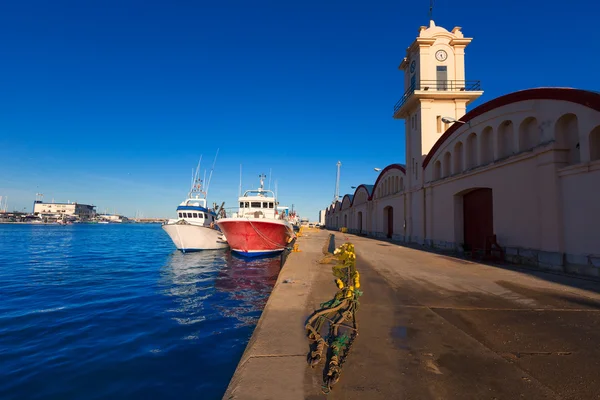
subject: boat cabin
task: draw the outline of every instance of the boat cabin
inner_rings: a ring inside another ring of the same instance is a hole
[[[177,207],[177,211],[178,219],[194,224],[209,225],[217,219],[217,216],[215,212],[206,208],[206,203],[205,199],[188,199]]]
[[[239,217],[264,218],[275,219],[279,217],[279,213],[277,211],[277,203],[272,191],[258,189],[260,190],[252,190],[246,191],[242,197],[239,197],[239,210],[238,215]]]

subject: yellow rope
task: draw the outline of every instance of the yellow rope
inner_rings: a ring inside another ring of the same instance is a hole
[[[329,393],[334,385],[340,378],[342,365],[348,354],[353,341],[358,334],[358,325],[355,314],[359,304],[358,299],[362,294],[360,290],[360,275],[356,268],[356,255],[353,243],[347,242],[335,249],[333,254],[326,252],[324,247],[325,258],[333,258],[336,262],[332,269],[338,291],[330,302],[321,304],[321,309],[315,311],[312,316],[308,319],[305,327],[311,348],[308,357],[308,362],[311,367],[317,366],[323,357],[322,354],[326,346],[328,350],[328,361],[325,367],[324,380],[322,388],[324,393]],[[324,339],[321,335],[321,330],[325,322],[329,323],[329,333]],[[345,324],[347,320],[351,325]],[[344,332],[339,332],[341,327]]]

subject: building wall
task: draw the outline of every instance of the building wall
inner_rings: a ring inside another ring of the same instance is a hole
[[[33,214],[51,214],[60,215],[77,216],[81,218],[90,218],[95,215],[95,211],[94,206],[82,204],[74,203],[34,203],[34,207]]]
[[[75,204],[46,203],[34,203],[34,213],[45,214],[58,214],[71,215],[75,215],[75,211],[76,207]]]
[[[563,202],[563,226],[565,249],[567,250],[566,263],[577,265],[593,265],[600,268],[600,236],[597,231],[600,224],[600,161],[594,161],[590,163],[563,169],[559,173],[561,185],[561,198]]]
[[[324,226],[326,223],[326,211],[328,210],[320,210],[319,213],[319,224]]]
[[[504,250],[507,260],[546,268],[600,276],[600,236],[597,232],[600,221],[600,115],[600,95],[567,89],[551,89],[547,99],[545,89],[513,93],[510,101],[498,99],[489,102],[498,106],[482,105],[464,117],[465,124],[453,126],[433,145],[430,153],[425,158],[420,187],[395,191],[391,177],[408,178],[400,171],[386,168],[378,178],[371,197],[355,204],[349,198],[342,208],[345,214],[354,215],[360,210],[367,221],[365,233],[377,237],[386,237],[385,208],[393,206],[393,239],[426,244],[436,248],[460,250],[464,239],[463,199],[466,194],[477,188],[492,189],[493,213],[493,231]],[[329,220],[339,214],[334,208],[329,215]],[[563,95],[571,100],[560,99]],[[359,199],[358,191],[354,198]]]

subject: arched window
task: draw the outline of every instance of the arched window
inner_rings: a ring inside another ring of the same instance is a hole
[[[555,126],[555,132],[556,148],[560,150],[564,150],[568,151],[567,158],[567,164],[570,165],[578,164],[581,158],[580,155],[579,130],[577,117],[573,114],[566,114],[560,117]]]
[[[519,128],[519,152],[529,150],[533,148],[539,144],[540,140],[540,135],[537,120],[533,117],[529,117],[522,122]]]
[[[482,132],[480,136],[480,147],[481,161],[481,165],[485,165],[491,163],[494,157],[493,136],[493,131],[492,127],[488,126]]]
[[[499,148],[498,157],[500,158],[504,158],[514,154],[514,132],[513,125],[512,121],[504,121],[498,129],[498,150]]]
[[[468,137],[466,143],[466,169],[470,169],[477,166],[477,136],[475,133],[471,133]]]
[[[452,157],[450,152],[446,152],[444,155],[443,162],[443,177],[447,177],[451,175],[452,174],[451,167],[451,157]]]
[[[590,160],[593,161],[600,160],[600,125],[591,130],[589,141],[590,147]]]
[[[453,159],[454,160],[453,173],[454,174],[462,173],[464,169],[463,162],[463,146],[462,142],[457,142],[454,148],[454,152]]]
[[[438,159],[434,164],[433,179],[436,180],[440,179],[442,176],[442,168],[441,163]]]

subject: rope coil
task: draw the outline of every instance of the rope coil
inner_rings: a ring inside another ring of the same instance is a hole
[[[340,246],[332,253],[323,249],[326,258],[333,258],[336,262],[332,269],[338,291],[331,300],[320,305],[320,309],[315,311],[308,319],[305,327],[310,349],[306,360],[311,367],[318,365],[323,358],[323,353],[327,347],[327,361],[325,366],[322,390],[326,395],[340,379],[343,364],[348,356],[351,347],[358,334],[358,324],[355,316],[359,305],[358,298],[363,294],[360,290],[360,275],[356,268],[356,255],[354,249],[354,245],[348,242]],[[325,338],[320,334],[326,322],[330,325]]]

